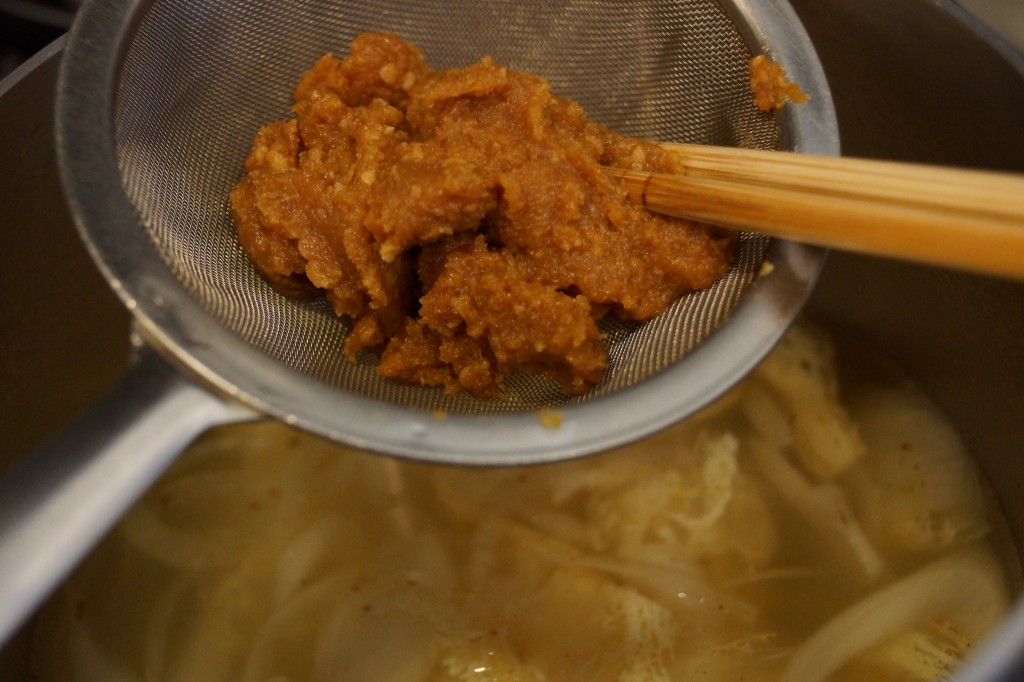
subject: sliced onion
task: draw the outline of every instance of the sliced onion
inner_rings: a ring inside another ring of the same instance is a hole
[[[988,549],[969,548],[937,560],[907,577],[877,591],[829,621],[798,649],[784,671],[780,682],[818,682],[824,680],[859,654],[903,632],[924,626],[938,618],[949,618],[963,635],[976,642],[994,626],[1007,606],[1007,592],[998,561]]]

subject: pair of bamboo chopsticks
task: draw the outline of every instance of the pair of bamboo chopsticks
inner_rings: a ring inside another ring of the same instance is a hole
[[[1024,279],[1024,175],[959,169],[894,162],[686,144],[664,144],[679,155],[685,167],[679,174],[662,174],[613,169],[613,173],[624,180],[632,197],[657,212],[844,250],[898,258],[984,273]]]

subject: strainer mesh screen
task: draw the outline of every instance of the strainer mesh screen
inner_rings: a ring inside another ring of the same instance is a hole
[[[374,398],[415,407],[465,412],[502,412],[566,404],[623,389],[677,361],[724,320],[760,267],[767,240],[744,235],[735,268],[711,289],[685,298],[656,320],[640,325],[611,323],[605,327],[611,352],[606,380],[583,398],[566,396],[552,383],[539,377],[513,376],[506,383],[507,400],[482,401],[433,389],[400,386],[377,376],[370,356],[353,365],[340,353],[347,327],[324,302],[297,302],[280,296],[259,278],[238,246],[228,209],[227,194],[243,173],[243,161],[257,129],[266,122],[288,118],[292,91],[302,73],[325,51],[344,56],[352,39],[363,31],[393,31],[420,47],[432,67],[468,65],[487,53],[506,66],[546,76],[555,92],[579,101],[592,118],[628,134],[656,139],[775,149],[780,136],[774,118],[755,110],[748,87],[746,65],[750,52],[727,13],[713,0],[637,1],[570,0],[520,3],[473,0],[362,2],[220,0],[206,3],[154,2],[143,15],[124,62],[115,117],[118,157],[126,189],[166,262],[185,288],[215,317],[254,346],[283,363],[330,384]]]

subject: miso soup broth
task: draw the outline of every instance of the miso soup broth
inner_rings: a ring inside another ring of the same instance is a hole
[[[876,367],[839,374],[830,337],[805,324],[795,329],[755,373],[708,411],[657,436],[611,453],[569,462],[527,468],[473,469],[411,463],[346,450],[269,422],[216,429],[199,438],[51,599],[39,621],[34,654],[35,680],[275,681],[728,680],[932,680],[946,676],[1005,614],[1018,571],[996,541],[1005,533],[983,481],[948,420],[908,382]]]

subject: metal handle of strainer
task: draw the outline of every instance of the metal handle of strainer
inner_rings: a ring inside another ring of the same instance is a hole
[[[78,560],[90,549],[137,498],[197,435],[212,425],[245,418],[253,414],[239,405],[220,400],[183,377],[152,350],[142,346],[130,370],[100,402],[0,480],[0,605],[0,642],[4,641]]]

